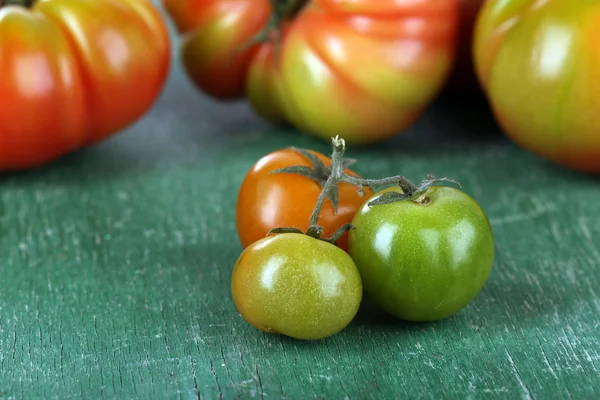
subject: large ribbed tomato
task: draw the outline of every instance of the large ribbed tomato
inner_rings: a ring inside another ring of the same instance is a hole
[[[441,89],[453,64],[458,18],[458,0],[412,0],[408,1],[386,0],[291,0],[274,3],[283,9],[289,7],[294,13],[274,13],[279,16],[285,16],[280,40],[248,45],[253,38],[266,27],[273,15],[269,0],[162,0],[183,38],[182,53],[183,64],[193,82],[204,92],[219,99],[247,97],[259,114],[270,119],[290,122],[298,128],[327,140],[341,132],[348,143],[365,143],[378,141],[398,133],[409,126],[418,118]],[[276,53],[272,43],[279,43]]]
[[[476,27],[475,40],[475,57],[477,72],[499,123],[508,136],[524,148],[555,163],[580,171],[600,174],[600,123],[598,117],[600,110],[600,57],[599,45],[600,35],[600,0],[488,0],[480,12]]]
[[[104,139],[132,123],[146,112],[156,99],[165,81],[170,61],[170,43],[164,20],[149,0],[54,0],[22,1],[22,5],[3,5],[5,1],[0,1],[0,107],[0,170],[15,170],[36,167],[59,158],[69,152]]]

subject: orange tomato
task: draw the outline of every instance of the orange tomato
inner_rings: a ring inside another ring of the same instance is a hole
[[[293,149],[283,149],[271,153],[260,159],[248,172],[241,186],[237,199],[236,218],[238,236],[244,248],[265,237],[271,229],[279,227],[297,228],[305,232],[309,226],[309,220],[322,189],[318,182],[301,174],[285,173],[271,173],[276,170],[293,166],[313,167],[311,161],[301,153]],[[330,237],[339,227],[351,222],[355,214],[365,200],[373,195],[373,191],[365,187],[363,196],[358,195],[356,186],[343,182],[338,187],[338,209],[335,213],[333,203],[327,198],[319,215],[318,225],[324,228],[323,237]],[[331,159],[320,153],[310,150],[327,168],[331,166]],[[345,251],[348,247],[348,232],[338,240],[337,245]],[[346,173],[359,176],[346,167]]]
[[[170,62],[170,48],[168,32],[160,14],[149,0],[39,0],[29,9],[23,6],[9,5],[0,8],[0,123],[0,171],[33,168],[52,161],[74,150],[103,140],[132,123],[146,112],[156,99],[166,79]]]

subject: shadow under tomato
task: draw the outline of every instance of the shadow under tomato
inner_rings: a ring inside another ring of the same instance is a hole
[[[374,303],[372,299],[366,294],[365,294],[359,310],[351,325],[355,328],[365,327],[374,328],[379,328],[383,330],[396,330],[407,331],[428,329],[433,325],[439,324],[439,322],[415,322],[402,320],[394,317],[384,311]]]
[[[95,185],[100,182],[127,177],[132,178],[159,168],[182,167],[207,163],[218,163],[233,157],[254,161],[267,152],[292,145],[311,148],[329,155],[331,150],[329,142],[300,131],[286,124],[277,124],[266,121],[257,116],[246,102],[222,103],[212,101],[187,88],[182,88],[180,83],[176,82],[161,97],[152,110],[130,126],[102,142],[73,152],[43,166],[24,171],[0,174],[0,184],[12,179],[38,181],[54,185]],[[446,151],[460,151],[470,147],[504,138],[499,132],[486,104],[480,100],[458,101],[451,99],[440,98],[414,125],[390,140],[369,146],[352,146],[352,152],[378,150],[419,154],[435,154],[442,149]]]
[[[576,302],[581,301],[577,296],[555,296],[560,291],[572,291],[577,294],[577,288],[566,288],[557,290],[551,283],[545,282],[535,285],[525,279],[518,279],[510,284],[496,280],[491,280],[482,292],[458,317],[462,320],[463,325],[475,327],[480,333],[485,332],[488,337],[511,335],[515,331],[525,331],[543,326],[550,326],[559,324],[557,318],[564,321],[569,319]]]
[[[412,153],[426,153],[437,154],[441,150],[453,152],[462,151],[466,148],[473,148],[495,144],[505,145],[508,141],[504,134],[499,127],[485,99],[478,98],[470,99],[457,99],[449,97],[441,97],[434,103],[430,107],[414,124],[390,139],[370,146],[373,149],[389,148],[394,151],[400,150]]]
[[[532,156],[538,159],[539,167],[544,169],[554,176],[562,180],[574,183],[600,183],[600,173],[592,173],[584,172],[563,166],[551,161],[540,158],[534,155]]]
[[[374,341],[379,345],[384,342],[395,343],[399,340],[417,342],[422,339],[431,345],[438,338],[450,341],[463,341],[469,337],[478,342],[483,337],[491,339],[505,337],[517,331],[526,331],[542,326],[550,326],[558,324],[556,317],[562,320],[569,319],[578,296],[561,296],[555,301],[557,291],[577,293],[577,288],[561,288],[550,281],[534,283],[520,276],[512,282],[506,283],[506,277],[496,277],[492,276],[480,294],[470,303],[456,314],[442,320],[427,322],[414,322],[404,321],[393,317],[383,311],[366,295],[354,320],[342,331],[325,339],[314,341],[303,341],[280,335],[274,335],[252,330],[253,334],[273,344],[281,343],[285,348],[294,347],[319,354],[330,346],[343,348],[352,347],[352,352],[357,354],[364,350],[364,346],[371,347]],[[360,339],[362,346],[354,347],[348,343],[354,343]],[[371,336],[377,339],[370,340]]]
[[[221,163],[230,157],[229,148],[252,137],[257,138],[264,143],[269,141],[273,126],[257,117],[244,101],[237,102],[219,103],[202,96],[176,80],[166,89],[154,106],[145,114],[119,132],[96,144],[78,149],[44,165],[17,172],[0,172],[0,184],[14,179],[43,182],[54,185],[77,185],[94,184],[125,177],[132,178],[159,169],[211,163]]]
[[[574,306],[575,296],[560,296],[560,303],[549,300],[555,298],[557,291],[577,293],[577,288],[562,288],[551,282],[542,282],[538,280],[536,285],[522,276],[517,276],[511,283],[506,283],[506,276],[502,277],[492,276],[478,296],[459,312],[443,320],[428,322],[415,322],[405,321],[395,318],[382,310],[365,294],[359,312],[347,330],[354,331],[365,328],[373,332],[422,332],[432,330],[439,332],[446,329],[456,331],[458,325],[460,331],[468,331],[474,328],[484,330],[490,335],[501,334],[509,327],[521,329],[551,324],[557,313],[566,316]],[[528,270],[537,273],[533,266]]]

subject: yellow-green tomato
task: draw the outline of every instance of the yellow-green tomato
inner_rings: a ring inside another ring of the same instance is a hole
[[[419,201],[403,200],[385,204],[369,206],[370,202],[392,190],[401,192],[399,188],[392,188],[379,192],[367,201],[354,217],[353,223],[354,227],[349,236],[349,253],[359,269],[366,294],[386,312],[400,319],[412,321],[435,321],[451,316],[471,302],[482,289],[490,274],[494,259],[494,240],[492,228],[483,210],[472,198],[459,189],[442,186],[431,186]]]
[[[241,315],[252,326],[266,332],[282,334],[296,339],[313,340],[325,338],[343,330],[355,317],[362,299],[362,285],[359,273],[353,261],[347,253],[333,244],[300,233],[282,233],[273,236],[269,236],[251,244],[242,252],[233,269],[231,287],[234,304]]]

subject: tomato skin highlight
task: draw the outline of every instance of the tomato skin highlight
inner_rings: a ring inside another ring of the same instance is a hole
[[[349,243],[349,253],[360,271],[365,293],[386,312],[399,319],[419,322],[440,320],[456,314],[477,296],[487,280],[494,262],[494,240],[492,228],[484,212],[475,201],[462,191],[451,187],[433,186],[425,194],[431,201],[427,204],[418,204],[409,200],[369,207],[368,202],[391,190],[401,191],[397,188],[390,188],[377,193],[358,211],[353,221],[355,229],[350,232]]]
[[[316,0],[309,1],[295,18],[286,24],[277,56],[265,58],[264,47],[271,47],[271,43],[257,44],[244,50],[243,44],[247,43],[264,27],[272,11],[267,0],[162,0],[182,35],[182,61],[188,73],[199,89],[215,98],[224,100],[246,96],[258,114],[268,119],[288,122],[300,129],[325,140],[342,132],[348,143],[368,144],[380,141],[400,133],[414,123],[442,89],[454,62],[459,9],[457,0],[425,0],[406,2],[383,0],[364,0],[351,2]]]
[[[318,183],[305,176],[285,173],[270,174],[275,170],[295,165],[310,166],[310,162],[299,153],[291,149],[281,149],[273,152],[261,158],[248,172],[240,188],[236,206],[236,223],[239,239],[244,248],[265,237],[271,229],[279,227],[293,227],[305,232],[309,226],[309,220],[322,189]],[[354,215],[366,198],[370,197],[374,191],[365,187],[365,195],[361,197],[357,192],[357,188],[347,183],[340,183],[338,190],[338,210],[335,214],[332,202],[326,200],[319,216],[318,224],[324,228],[323,237],[329,237],[341,226],[352,221]],[[348,233],[345,233],[336,244],[341,248],[347,250]],[[318,152],[312,151],[328,168],[331,164],[331,159]],[[346,168],[348,174],[359,175]]]
[[[348,254],[334,245],[302,234],[284,233],[261,239],[246,248],[237,260],[233,270],[231,284],[232,296],[236,309],[249,324],[265,332],[282,334],[293,338],[305,340],[315,340],[324,338],[340,332],[352,321],[358,311],[362,298],[362,283],[356,266]]]
[[[518,0],[503,1],[489,0],[481,10],[476,27],[474,50],[477,74],[488,97],[497,120],[504,132],[519,146],[553,163],[581,172],[600,173],[600,123],[598,119],[600,108],[600,55],[597,44],[600,37],[600,3],[593,1],[554,0],[550,1]]]
[[[16,6],[0,7],[0,133],[0,171],[26,169],[41,166],[77,149],[103,140],[136,121],[149,109],[159,94],[166,79],[170,63],[170,45],[167,28],[160,14],[148,0],[40,0],[35,3],[31,10]]]

